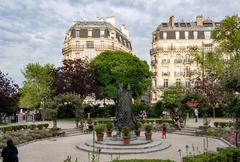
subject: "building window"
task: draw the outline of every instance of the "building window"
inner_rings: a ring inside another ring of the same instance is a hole
[[[76,48],[80,48],[80,41],[76,41]]]
[[[205,39],[210,39],[211,37],[211,32],[209,31],[205,31],[204,33]]]
[[[163,39],[167,39],[167,32],[163,32]]]
[[[176,50],[180,50],[180,43],[176,43]]]
[[[181,67],[176,67],[175,70],[175,76],[181,76]]]
[[[155,87],[157,87],[157,80],[155,78],[154,83]]]
[[[164,88],[167,88],[168,86],[168,79],[164,79]]]
[[[114,42],[112,42],[112,44],[111,48],[114,49]]]
[[[195,81],[195,87],[199,87],[199,81]]]
[[[75,53],[75,59],[80,59],[80,53]]]
[[[105,32],[106,31],[102,30],[100,32],[100,36],[102,39],[105,35]]]
[[[191,88],[191,84],[190,81],[186,81],[185,84],[186,89],[187,88]]]
[[[193,35],[194,33],[194,39],[197,39],[197,36],[198,32],[196,31],[194,31]]]
[[[176,34],[176,39],[179,39],[179,31],[177,31]]]
[[[191,55],[187,54],[185,56],[185,62],[188,63],[190,62],[190,56]]]
[[[92,41],[88,41],[86,42],[87,48],[94,48],[94,42]]]
[[[92,30],[88,30],[88,37],[92,37]]]
[[[176,79],[176,86],[179,87],[181,86],[181,79]]]
[[[86,59],[93,59],[96,55],[96,51],[93,49],[85,49],[84,51],[84,55]]]
[[[185,33],[185,39],[188,39],[189,37],[189,32],[187,31],[185,31],[184,35]]]
[[[100,44],[100,48],[103,49],[105,48],[104,41],[101,41]]]
[[[80,37],[80,32],[81,31],[77,30],[75,32],[75,37]]]
[[[168,45],[169,44],[165,43],[163,45],[163,50],[166,51],[168,50]]]

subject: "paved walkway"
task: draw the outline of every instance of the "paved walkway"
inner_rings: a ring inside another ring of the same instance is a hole
[[[69,155],[75,158],[77,157],[79,159],[78,162],[88,162],[88,153],[80,150],[75,147],[82,141],[88,140],[92,138],[91,134],[83,135],[70,137],[56,138],[54,139],[41,141],[29,144],[18,148],[19,150],[19,158],[21,162],[62,162]],[[192,149],[192,145],[194,146],[195,150],[199,150],[201,153],[203,150],[203,137],[197,137],[180,135],[168,134],[168,140],[171,142],[172,146],[165,150],[158,152],[144,154],[140,154],[134,155],[135,154],[125,155],[121,155],[119,159],[169,159],[177,161],[180,161],[180,157],[178,151],[180,148],[182,151],[182,155],[185,156],[186,152],[185,146],[189,144],[189,152],[193,153]],[[209,139],[209,146],[208,151],[216,151],[216,147],[225,147],[226,145],[220,141],[213,139]],[[100,155],[100,162],[107,162],[111,160],[111,155]],[[153,137],[159,137],[161,133],[154,133]],[[115,158],[119,156],[115,155],[112,157]]]
[[[62,162],[70,155],[73,159],[78,158],[78,162],[89,162],[89,157],[88,153],[80,150],[75,147],[83,141],[92,139],[92,134],[82,135],[70,137],[66,137],[50,139],[37,142],[26,145],[19,147],[19,158],[21,162]],[[194,145],[195,154],[199,149],[199,153],[203,151],[203,142],[204,138],[202,137],[187,136],[183,135],[168,134],[167,137],[170,142],[171,142],[172,146],[165,150],[158,152],[133,155],[135,154],[124,155],[120,155],[120,159],[169,159],[177,161],[180,161],[180,156],[178,150],[181,149],[182,151],[182,156],[186,156],[186,150],[185,146],[189,144],[189,152],[193,153],[193,147]],[[209,139],[209,146],[208,151],[216,151],[216,147],[226,147],[226,145],[220,141],[215,139]],[[58,121],[58,126],[65,129],[74,127],[74,121]],[[111,159],[119,157],[116,155],[111,156],[109,155],[100,155],[100,162],[109,162]],[[189,119],[187,122],[187,126],[192,127],[197,127],[202,124],[201,120],[197,123],[194,122],[194,119]],[[161,133],[154,133],[153,138],[159,137]],[[217,119],[214,121],[226,121],[230,119]],[[51,128],[52,122],[48,122]],[[211,119],[211,125],[213,122]]]

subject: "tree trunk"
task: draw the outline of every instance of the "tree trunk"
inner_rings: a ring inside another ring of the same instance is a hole
[[[213,119],[215,119],[215,107],[213,107]]]
[[[236,130],[236,135],[235,139],[236,143],[236,147],[238,147],[238,128],[239,122],[239,118],[237,116],[236,120],[236,124],[235,122],[236,126],[235,124]]]
[[[53,129],[57,129],[57,119],[53,119]]]

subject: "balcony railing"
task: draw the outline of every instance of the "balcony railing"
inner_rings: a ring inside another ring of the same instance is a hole
[[[174,59],[174,63],[182,63],[184,61],[181,59]]]
[[[170,74],[170,72],[162,72],[162,76],[169,76]]]
[[[84,46],[82,45],[78,46],[74,45],[70,45],[68,46],[63,48],[62,51],[63,54],[67,52],[76,51],[85,49],[84,48]]]
[[[162,59],[162,64],[169,63],[170,63],[170,59]]]
[[[157,60],[152,60],[151,63],[152,66],[155,66],[157,64]]]
[[[153,76],[156,76],[157,74],[157,72],[152,72]]]
[[[182,61],[186,64],[190,64],[192,61],[192,59],[184,59],[184,61]]]
[[[185,74],[182,72],[176,72],[175,71],[174,76],[183,76]]]
[[[188,50],[188,48],[184,46],[181,46],[177,48],[174,46],[168,46],[167,48],[163,47],[157,47],[153,48],[150,50],[150,54],[155,53],[153,52],[164,51],[168,51],[172,50],[176,51],[183,50]]]

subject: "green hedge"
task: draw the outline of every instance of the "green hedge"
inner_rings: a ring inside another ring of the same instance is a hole
[[[195,156],[184,158],[183,162],[240,162],[240,149],[238,148],[230,147],[228,148],[227,148],[218,152],[219,153],[206,153]]]
[[[131,160],[114,160],[111,162],[174,162],[170,160],[166,160],[152,159],[131,159],[133,160],[129,159]]]
[[[224,128],[229,127],[233,127],[234,125],[234,123],[230,122],[214,122],[214,126],[218,128],[219,127]]]
[[[27,129],[34,130],[37,128],[40,130],[44,128],[48,128],[49,124],[45,123],[47,124],[39,124],[23,125],[15,125],[3,127],[0,127],[0,131],[4,132],[5,134],[5,132],[18,131]]]

